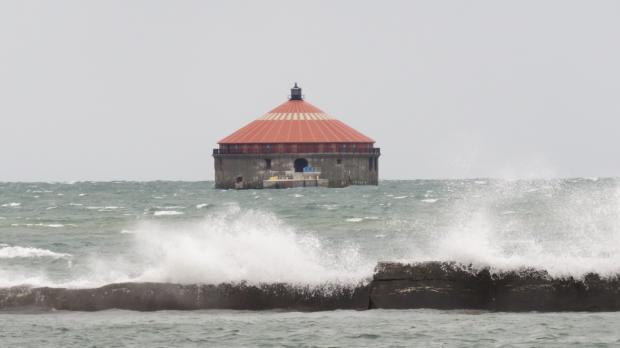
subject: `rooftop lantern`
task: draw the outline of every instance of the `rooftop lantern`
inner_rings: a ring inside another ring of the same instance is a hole
[[[302,91],[302,89],[297,85],[299,84],[295,83],[293,88],[291,88],[291,93],[290,100],[303,100]]]

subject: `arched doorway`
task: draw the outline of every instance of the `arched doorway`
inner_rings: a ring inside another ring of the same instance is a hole
[[[302,158],[299,158],[295,160],[294,163],[295,172],[303,172],[303,169],[308,166],[308,162],[306,159]]]

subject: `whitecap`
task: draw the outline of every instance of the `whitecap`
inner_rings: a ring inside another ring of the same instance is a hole
[[[123,209],[125,207],[113,206],[90,206],[86,208],[92,210],[96,210],[100,212],[106,212],[115,210],[119,209]]]
[[[438,199],[423,199],[420,201],[427,203],[433,203],[437,202]]]
[[[21,203],[17,202],[9,202],[11,203],[7,203],[0,205],[3,207],[17,207],[21,206]]]
[[[178,215],[182,215],[184,214],[183,212],[173,211],[157,211],[152,215],[157,216],[169,216]]]
[[[357,217],[353,218],[347,218],[346,221],[349,222],[359,222],[363,221],[363,218],[360,218]]]
[[[300,194],[294,194],[293,196],[296,198],[304,197],[304,195]]]
[[[15,223],[11,224],[11,227],[21,227],[19,226],[28,227],[43,227],[58,228],[65,227],[65,225],[61,224],[53,223],[49,224],[39,223],[30,223],[20,224]],[[74,227],[78,225],[70,224],[69,225]]]
[[[9,246],[0,247],[0,258],[29,258],[48,257],[56,259],[63,258],[70,258],[73,256],[71,254],[54,252],[50,250],[31,247]]]
[[[406,196],[398,196],[392,198],[394,199],[403,199],[409,197],[405,195]]]

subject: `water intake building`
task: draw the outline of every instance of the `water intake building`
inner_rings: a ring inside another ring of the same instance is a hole
[[[281,188],[309,186],[342,187],[350,185],[378,185],[378,159],[380,155],[380,149],[374,147],[375,141],[327,114],[304,100],[301,88],[294,84],[289,100],[218,142],[219,147],[213,150],[215,165],[215,188],[235,188],[239,189],[260,188]]]

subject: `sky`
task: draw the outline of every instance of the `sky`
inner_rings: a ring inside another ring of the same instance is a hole
[[[620,1],[304,1],[114,1],[54,1],[0,0],[0,181],[159,180],[213,180],[213,150],[217,141],[285,101],[293,82],[298,82],[309,102],[376,140],[376,146],[381,148],[380,179],[592,177],[620,176]]]

